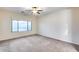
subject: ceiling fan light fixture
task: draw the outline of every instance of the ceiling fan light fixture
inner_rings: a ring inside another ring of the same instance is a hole
[[[31,10],[31,11],[33,15],[37,15],[41,13],[40,12],[43,10],[39,7],[35,7],[29,8],[27,7],[26,10],[28,8],[30,10]]]
[[[31,11],[35,14],[37,13],[37,10],[35,10]]]
[[[32,7],[32,11],[33,15],[36,15],[38,11],[37,8],[38,7]]]

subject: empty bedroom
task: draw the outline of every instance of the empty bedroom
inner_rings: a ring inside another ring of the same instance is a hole
[[[79,7],[39,7],[33,6],[35,7],[0,7],[0,52],[78,52],[79,50],[79,19],[78,21],[79,17]]]

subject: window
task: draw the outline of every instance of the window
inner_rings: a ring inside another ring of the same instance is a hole
[[[23,31],[27,31],[27,21],[18,21],[19,25],[19,32]]]
[[[30,21],[19,21],[13,20],[12,23],[12,32],[20,32],[27,31],[31,31],[32,29],[32,22]]]
[[[32,29],[32,25],[31,21],[28,21],[28,31],[31,31]]]
[[[17,29],[18,27],[17,26],[17,22],[18,21],[14,20],[12,22],[12,32],[17,32],[18,31]]]

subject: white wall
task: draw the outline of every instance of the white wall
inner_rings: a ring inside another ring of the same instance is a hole
[[[40,35],[41,35],[53,38],[64,41],[72,43],[77,44],[79,45],[79,8],[77,7],[73,7],[75,8],[69,8],[58,11],[55,12],[47,15],[40,18],[39,19],[38,23],[39,22],[38,26],[39,25],[38,29],[39,27],[39,30],[38,31]]]
[[[37,29],[36,26],[37,28],[36,22],[37,24],[36,18],[32,16],[26,16],[19,14],[8,11],[2,10],[0,10],[0,40],[4,40],[17,37],[28,35],[35,34],[37,34]],[[11,18],[12,16],[14,20],[31,20],[32,22],[32,31],[30,32],[18,32],[12,33],[11,30]]]
[[[72,42],[77,43],[75,44],[79,44],[79,7],[75,7],[73,8],[72,9]]]
[[[53,38],[58,39],[63,41],[72,42],[71,35],[71,22],[72,16],[71,18],[72,14],[71,16],[72,12],[71,14],[71,9],[67,9],[69,8],[61,10],[60,10],[53,13],[52,11],[52,13],[47,15],[40,18],[39,19],[38,24],[39,22],[38,26],[39,24],[39,31],[38,29],[39,34],[45,36]]]

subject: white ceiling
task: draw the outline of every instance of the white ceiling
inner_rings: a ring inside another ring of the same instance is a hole
[[[0,9],[4,9],[4,10],[12,11],[12,12],[21,13],[25,15],[32,15],[32,11],[31,10],[33,9],[31,7],[26,7],[25,9],[24,7],[0,7]],[[62,7],[40,7],[43,10],[40,15],[44,15],[50,13],[63,8]],[[24,13],[22,13],[22,11],[25,11]],[[26,10],[26,11],[25,10]]]

